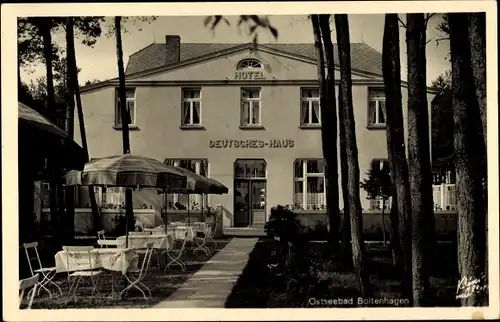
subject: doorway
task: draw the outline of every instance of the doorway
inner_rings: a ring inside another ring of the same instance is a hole
[[[234,164],[234,227],[263,227],[266,221],[267,182],[266,175],[266,163],[264,159],[237,159]]]

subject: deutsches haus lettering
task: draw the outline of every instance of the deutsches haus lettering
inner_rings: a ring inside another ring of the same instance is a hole
[[[230,140],[224,139],[226,140],[209,140],[209,148],[294,148],[294,141],[287,139],[281,139],[259,140]]]

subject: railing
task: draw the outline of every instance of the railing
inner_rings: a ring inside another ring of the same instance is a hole
[[[444,183],[439,185],[433,185],[433,191],[434,211],[452,211],[456,210],[456,188],[455,184],[448,184]],[[391,206],[391,198],[385,202],[386,210],[390,210]],[[379,200],[375,207],[378,211],[382,209],[382,200]]]

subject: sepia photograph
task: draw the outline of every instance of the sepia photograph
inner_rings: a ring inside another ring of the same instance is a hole
[[[154,4],[114,6],[70,5],[2,5],[10,22],[1,22],[10,34],[2,40],[2,74],[2,109],[2,165],[2,185],[4,262],[13,262],[8,293],[9,313],[4,319],[42,320],[51,311],[57,321],[81,319],[96,308],[94,319],[218,319],[247,320],[251,315],[230,309],[284,309],[289,319],[316,317],[331,318],[332,309],[386,309],[357,316],[378,319],[393,308],[420,309],[440,308],[454,310],[474,308],[462,318],[498,317],[498,227],[498,126],[496,28],[495,2],[484,1],[426,1],[427,5],[381,2],[353,5],[340,3],[267,3],[252,16],[250,3],[203,4]],[[188,308],[191,315],[149,315],[148,311]],[[209,318],[191,309],[222,309]],[[264,312],[252,318],[278,317]],[[128,309],[110,313],[105,309]]]

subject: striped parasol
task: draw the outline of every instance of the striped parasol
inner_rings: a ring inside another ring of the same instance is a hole
[[[18,135],[20,162],[23,166],[23,171],[27,171],[37,173],[43,170],[46,158],[49,158],[54,166],[67,169],[74,169],[81,170],[88,159],[86,151],[72,139],[61,129],[40,113],[18,101],[18,122],[19,128]]]
[[[210,193],[213,194],[227,194],[229,190],[225,185],[218,181],[212,178],[206,178],[209,182],[211,184]]]
[[[72,185],[95,186],[110,186],[136,188],[142,188],[146,187],[172,189],[180,189],[186,187],[186,175],[172,167],[152,158],[128,154],[100,158],[96,158],[86,163],[83,171],[71,171],[66,174],[66,185]]]

